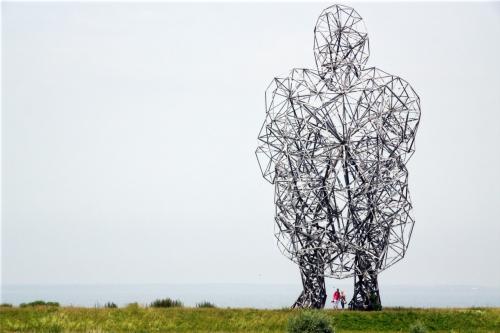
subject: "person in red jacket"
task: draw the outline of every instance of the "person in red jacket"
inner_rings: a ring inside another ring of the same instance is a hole
[[[340,298],[340,292],[338,288],[337,288],[333,295],[333,301],[332,301],[334,309],[338,309],[338,306]]]

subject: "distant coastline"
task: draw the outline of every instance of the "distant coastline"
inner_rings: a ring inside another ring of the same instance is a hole
[[[188,306],[193,306],[203,300],[213,302],[221,307],[242,308],[250,307],[260,309],[277,309],[290,306],[293,302],[301,289],[301,285],[285,284],[242,284],[232,283],[208,284],[104,284],[86,285],[82,284],[36,285],[16,285],[12,284],[2,285],[1,292],[1,302],[17,305],[21,303],[37,300],[54,301],[58,302],[63,306],[82,306],[89,307],[102,305],[107,302],[114,302],[120,306],[135,302],[146,304],[157,298],[164,297],[170,297],[181,300]],[[418,307],[422,308],[439,307],[500,307],[500,287],[478,286],[423,286],[381,285],[384,306],[395,307]],[[336,287],[345,290],[350,298],[352,291],[352,285],[342,280]],[[331,307],[330,300],[333,286],[330,282],[328,286],[328,300],[325,308]]]

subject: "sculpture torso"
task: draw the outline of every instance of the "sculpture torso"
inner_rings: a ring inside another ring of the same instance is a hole
[[[292,260],[299,261],[301,257],[311,251],[317,250],[324,259],[327,276],[343,277],[352,275],[355,256],[361,254],[369,257],[378,272],[401,258],[405,248],[394,248],[390,245],[402,241],[406,245],[413,225],[409,212],[411,207],[401,187],[406,187],[407,172],[403,162],[411,155],[415,128],[418,122],[418,99],[409,85],[401,79],[374,68],[362,70],[360,77],[352,80],[350,85],[333,87],[315,71],[306,69],[294,69],[287,78],[273,80],[266,94],[269,117],[264,128],[276,138],[274,145],[279,158],[275,158],[274,173],[277,231],[276,235],[283,250]]]

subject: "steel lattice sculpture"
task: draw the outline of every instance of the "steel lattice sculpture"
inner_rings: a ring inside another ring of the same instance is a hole
[[[317,69],[293,69],[288,77],[274,79],[266,91],[266,118],[258,137],[259,143],[256,153],[264,177],[275,186],[275,219],[278,244],[283,253],[299,265],[304,289],[292,307],[323,308],[326,300],[325,277],[344,278],[354,276],[354,294],[349,304],[351,309],[375,309],[381,305],[377,274],[405,256],[414,223],[410,213],[412,207],[408,190],[408,172],[405,165],[413,153],[415,136],[420,116],[420,104],[418,96],[408,83],[400,78],[373,67],[365,67],[369,54],[368,38],[362,19],[355,10],[346,6],[334,5],[324,10],[319,17],[314,32],[314,52]]]

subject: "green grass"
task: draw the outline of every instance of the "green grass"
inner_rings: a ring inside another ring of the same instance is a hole
[[[12,307],[0,307],[0,332],[92,332],[96,333],[107,332],[257,332],[285,332],[289,318],[300,310],[223,309],[219,308],[144,308],[137,306],[130,306],[126,308],[84,308],[37,306],[24,308]],[[423,309],[390,308],[377,312],[361,312],[322,310],[333,317],[337,333],[374,332],[409,332],[411,326],[418,322],[425,326],[428,332],[465,333],[473,333],[500,332],[500,308],[444,309]]]

